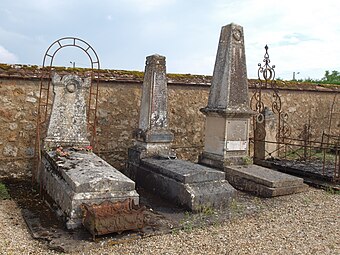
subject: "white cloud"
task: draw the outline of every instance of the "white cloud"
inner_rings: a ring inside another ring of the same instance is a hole
[[[287,0],[283,1],[275,0],[262,0],[256,1],[250,0],[232,1],[217,0],[215,4],[214,12],[212,14],[213,19],[223,25],[233,22],[244,26],[248,71],[249,77],[256,77],[257,63],[262,62],[264,51],[263,46],[269,44],[269,52],[272,63],[277,65],[277,72],[282,74],[281,78],[291,79],[291,75],[293,71],[300,71],[301,78],[306,78],[309,76],[315,78],[320,78],[320,72],[323,76],[324,71],[319,70],[340,69],[339,63],[340,55],[339,49],[340,35],[340,21],[338,12],[340,8],[340,2],[336,0],[311,1],[307,0]]]
[[[0,44],[0,63],[6,63],[11,64],[18,63],[18,59],[17,56],[6,49],[2,46]]]

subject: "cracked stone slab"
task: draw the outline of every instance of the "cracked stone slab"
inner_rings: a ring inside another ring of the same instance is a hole
[[[56,157],[55,151],[47,152],[47,160],[54,166],[54,170],[61,175],[63,179],[68,183],[75,192],[89,192],[124,191],[133,190],[135,186],[134,182],[109,164],[104,160],[92,152],[68,151],[69,155],[68,157]]]

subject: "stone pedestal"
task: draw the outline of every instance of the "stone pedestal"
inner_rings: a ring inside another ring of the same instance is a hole
[[[199,160],[200,163],[217,168],[222,168],[226,165],[241,164],[247,161],[248,155],[249,127],[250,117],[255,113],[249,108],[248,87],[245,54],[243,28],[235,24],[231,24],[226,26],[222,27],[211,86],[208,103],[207,107],[200,110],[206,115],[206,121],[204,151]]]

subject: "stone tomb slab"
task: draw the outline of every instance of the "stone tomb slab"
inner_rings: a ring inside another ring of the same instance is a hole
[[[235,190],[225,179],[225,173],[204,166],[181,160],[149,158],[142,159],[136,173],[136,180],[137,184],[160,195],[161,196],[182,206],[193,211],[197,211],[205,207],[215,207],[215,208],[227,205],[231,198],[234,196]]]
[[[303,182],[303,179],[276,171],[274,170],[256,165],[241,165],[237,166],[228,166],[225,168],[227,179],[232,185],[238,189],[250,192],[263,197],[271,197],[291,194],[301,192],[305,190],[306,186]]]
[[[113,202],[122,201],[128,198],[134,199],[135,204],[139,204],[139,196],[135,189],[135,183],[131,180],[98,156],[91,152],[82,152],[70,150],[68,157],[57,157],[55,151],[47,152],[43,153],[43,160],[44,168],[42,174],[42,183],[45,190],[58,206],[67,221],[66,226],[70,229],[76,228],[81,226],[81,219],[82,215],[80,207],[82,203],[90,204],[99,203],[108,200]]]

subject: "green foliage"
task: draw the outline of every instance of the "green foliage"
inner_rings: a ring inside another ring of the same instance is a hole
[[[325,70],[325,74],[324,77],[320,80],[330,84],[340,84],[340,72],[339,72],[335,70],[334,70],[331,72],[327,70],[326,72]]]
[[[326,192],[332,195],[340,195],[340,190],[339,189],[335,189],[329,186],[326,187]]]
[[[324,77],[321,79],[313,79],[309,77],[304,79],[300,79],[296,81],[300,82],[312,83],[327,84],[333,84],[340,85],[340,72],[335,70],[331,71],[327,70],[326,69]]]
[[[0,183],[0,200],[9,199],[10,197],[10,196],[5,185],[2,183]]]

